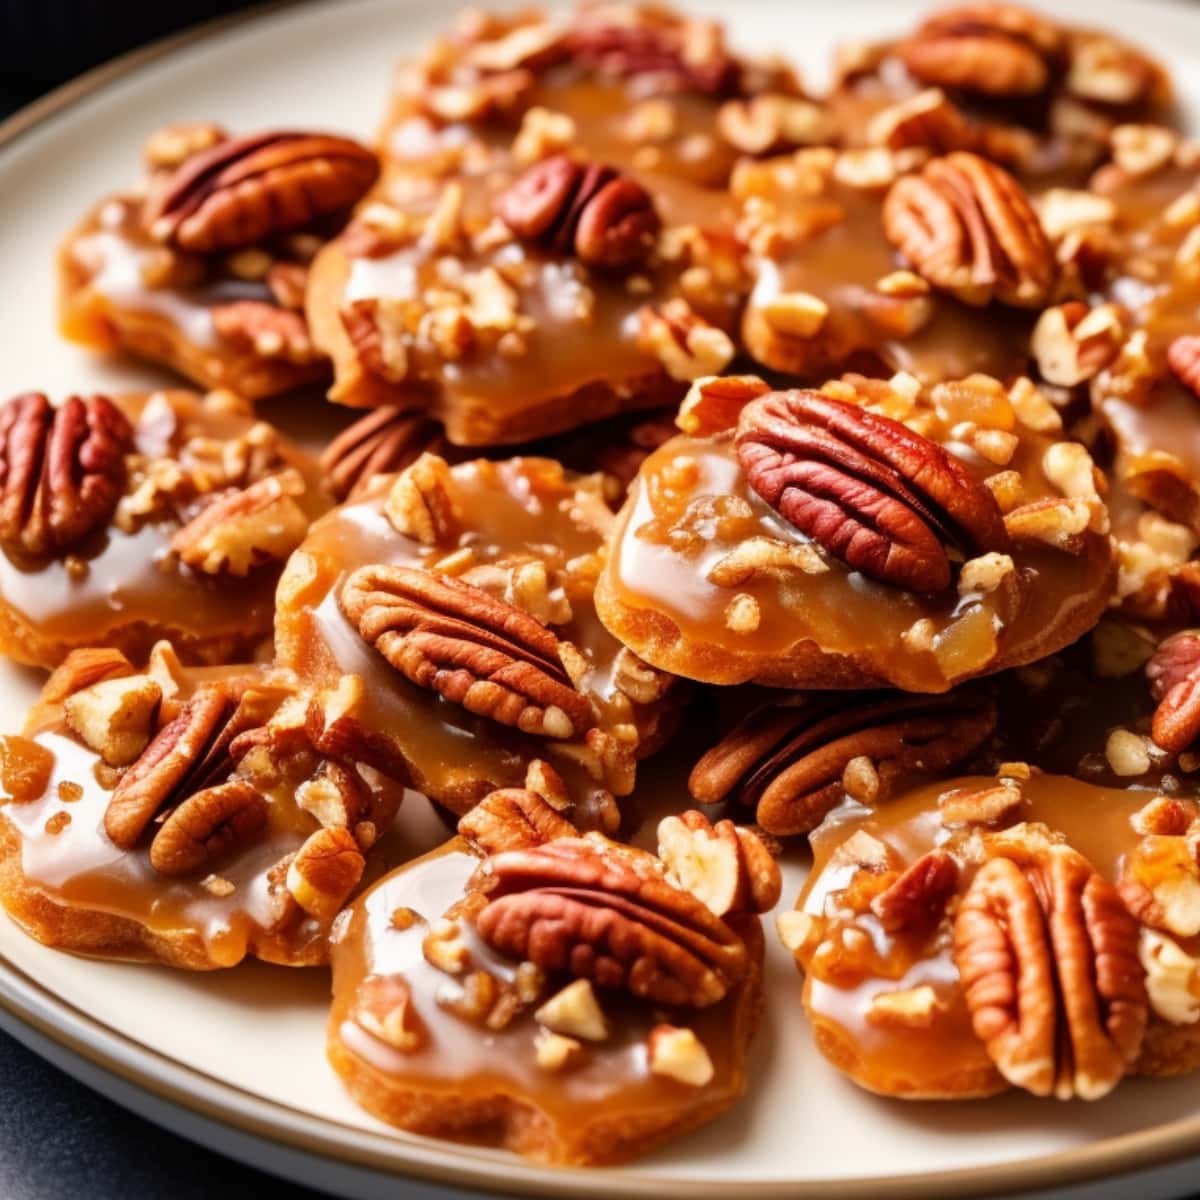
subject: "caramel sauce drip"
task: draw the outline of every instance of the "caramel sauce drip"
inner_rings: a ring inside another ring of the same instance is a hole
[[[1093,538],[1081,557],[1044,547],[1014,549],[1014,561],[1026,580],[1016,613],[1004,606],[1000,592],[962,598],[954,591],[930,597],[876,583],[827,555],[828,570],[810,575],[797,571],[785,581],[760,576],[728,588],[707,579],[712,567],[750,537],[764,537],[788,544],[804,544],[807,538],[766,505],[748,485],[728,437],[704,439],[678,437],[654,453],[644,465],[619,519],[604,578],[625,606],[664,613],[690,639],[760,656],[782,655],[809,638],[826,652],[855,655],[895,686],[912,691],[940,691],[1036,636],[1102,585],[1109,568],[1104,538]],[[1008,468],[1020,472],[1030,501],[1051,494],[1038,466],[1046,442],[1026,434]],[[757,600],[762,620],[752,632],[734,632],[726,625],[726,608],[739,591]],[[911,648],[902,637],[916,621],[933,622],[933,641],[930,649]],[[726,497],[749,509],[750,517],[722,521],[706,510]],[[695,466],[695,480],[684,488],[673,487],[670,480],[682,461]],[[965,450],[963,462],[982,477],[997,470]]]

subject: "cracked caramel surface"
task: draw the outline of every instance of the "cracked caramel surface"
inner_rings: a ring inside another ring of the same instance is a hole
[[[774,685],[841,687],[883,682],[914,691],[941,691],[958,681],[1039,656],[1094,621],[1110,570],[1106,537],[1088,533],[1077,555],[1043,544],[1014,547],[1016,597],[1001,587],[975,595],[969,585],[928,596],[868,579],[831,555],[765,503],[749,485],[728,433],[704,437],[679,437],[646,461],[618,520],[598,596],[603,620],[649,662],[698,678],[724,683],[756,680]],[[1018,475],[1026,504],[1062,494],[1042,471],[1049,440],[1025,430],[1002,469]],[[947,436],[951,427],[971,409],[970,392],[950,389],[930,430],[979,479],[999,474],[998,465]],[[748,543],[762,552],[741,568]],[[758,619],[742,624],[738,608],[748,608]]]
[[[341,917],[333,942],[334,995],[328,1045],[331,1062],[363,1105],[386,1120],[414,1131],[501,1143],[541,1162],[578,1163],[614,1161],[705,1121],[728,1105],[743,1090],[745,1045],[757,1019],[758,965],[718,1004],[691,1010],[654,1005],[608,990],[597,990],[609,1032],[604,1040],[579,1045],[578,1059],[556,1069],[539,1062],[538,1044],[548,1033],[526,1008],[501,1027],[489,1028],[452,1009],[463,1001],[465,974],[436,967],[422,948],[443,912],[455,920],[455,941],[465,947],[469,970],[488,972],[505,987],[514,987],[519,963],[496,952],[481,937],[470,916],[461,912],[464,889],[481,862],[460,839],[384,878]],[[700,1039],[712,1063],[712,1077],[699,1087],[651,1071],[646,1055],[650,1030],[666,1022],[687,1027]],[[370,989],[398,980],[407,992],[405,1027],[416,1032],[417,1044],[401,1050],[355,1020],[369,1003]],[[754,918],[732,919],[754,957],[760,950]]]
[[[327,507],[314,462],[266,423],[255,423],[242,404],[228,393],[203,397],[179,390],[120,398],[118,406],[133,426],[133,440],[125,459],[121,497],[109,521],[83,539],[50,555],[33,556],[11,548],[0,553],[0,627],[6,652],[21,661],[52,667],[73,647],[109,644],[141,657],[160,636],[171,636],[190,659],[209,662],[249,653],[271,629],[274,589],[287,547],[226,569],[215,562],[206,569],[182,560],[175,538],[208,503],[271,475],[287,475],[287,494],[280,499],[300,527]]]
[[[398,532],[385,510],[389,496],[411,476],[381,477],[360,502],[343,506],[318,523],[292,559],[280,588],[276,630],[279,659],[310,681],[321,681],[339,672],[353,671],[367,682],[368,723],[394,740],[410,763],[418,788],[456,810],[463,810],[493,788],[519,784],[531,757],[562,755],[561,769],[578,772],[582,729],[565,739],[530,737],[410,681],[367,642],[348,618],[340,597],[351,572],[373,564],[408,566],[470,584],[521,608],[520,571],[527,564],[544,564],[537,616],[574,649],[574,684],[596,715],[594,728],[617,738],[631,756],[642,739],[652,745],[657,736],[657,705],[632,700],[623,690],[618,670],[621,647],[597,621],[591,598],[602,537],[612,518],[600,495],[598,477],[573,477],[550,459],[513,459],[495,463],[483,459],[457,465],[446,473],[444,501],[452,512],[440,539],[431,543]],[[603,770],[588,778],[590,756],[584,756],[580,781],[585,794],[598,788],[629,787]]]
[[[984,859],[1013,852],[1031,827],[1042,828],[1084,856],[1103,878],[1114,883],[1143,875],[1145,853],[1167,855],[1166,826],[1153,833],[1154,791],[1100,787],[1065,777],[1036,774],[1015,779],[973,777],[927,785],[872,811],[849,800],[813,835],[814,869],[797,903],[792,934],[798,962],[805,971],[804,1002],[821,1051],[863,1087],[889,1095],[948,1098],[990,1094],[1008,1086],[973,1027],[964,996],[951,933],[955,911]],[[871,901],[907,868],[940,849],[957,862],[957,878],[944,916],[937,906],[932,920],[914,919],[888,929],[885,909]],[[1150,974],[1150,998],[1162,1010],[1152,1021],[1145,1061],[1153,1062],[1154,1021],[1161,1028],[1181,1018],[1179,1009],[1168,1004],[1153,972],[1165,937],[1194,963],[1195,938],[1143,925],[1140,954]],[[1164,868],[1163,878],[1189,888],[1187,868]],[[1185,971],[1180,981],[1184,1008],[1191,984]],[[1167,836],[1178,836],[1191,818],[1186,816]]]

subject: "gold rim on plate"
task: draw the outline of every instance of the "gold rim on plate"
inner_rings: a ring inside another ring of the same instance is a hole
[[[679,1187],[698,1200],[756,1200],[779,1197],[843,1200],[904,1200],[916,1194],[932,1198],[1014,1193],[1079,1184],[1175,1164],[1200,1153],[1200,1113],[1149,1129],[1110,1137],[1079,1148],[1000,1164],[886,1176],[798,1181],[710,1181],[645,1174],[633,1169],[549,1168],[496,1158],[499,1152],[397,1132],[377,1133],[291,1107],[228,1083],[143,1044],[70,1003],[0,954],[0,1007],[19,1022],[83,1061],[169,1104],[266,1142],[337,1162],[393,1175],[405,1174],[443,1184],[487,1189],[502,1181],[506,1191],[530,1195],[553,1194],[584,1198],[662,1196],[667,1188]],[[175,52],[307,4],[312,0],[267,0],[249,10],[204,23],[150,43],[89,70],[0,121],[0,161],[18,139],[64,115],[67,110]],[[176,1074],[193,1083],[190,1088],[170,1078]],[[1196,31],[1200,34],[1200,11],[1193,10]]]

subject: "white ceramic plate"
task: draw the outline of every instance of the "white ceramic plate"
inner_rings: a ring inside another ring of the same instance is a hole
[[[824,1063],[811,1044],[799,1012],[799,980],[785,952],[773,945],[768,962],[769,1013],[753,1049],[750,1095],[721,1121],[623,1170],[553,1171],[528,1167],[503,1154],[397,1134],[355,1109],[322,1053],[329,977],[323,972],[290,972],[257,964],[206,976],[88,961],[42,948],[0,918],[0,1024],[67,1069],[145,1115],[264,1167],[358,1196],[397,1195],[404,1175],[474,1188],[559,1195],[882,1195],[989,1194],[1106,1179],[1115,1196],[1131,1185],[1115,1175],[1152,1169],[1138,1184],[1145,1196],[1184,1187],[1190,1156],[1200,1155],[1200,1079],[1128,1082],[1101,1103],[1062,1105],[1017,1095],[961,1106],[884,1102],[857,1090]],[[272,125],[342,128],[368,138],[381,115],[392,61],[415,50],[445,23],[453,7],[400,0],[279,7],[99,72],[0,128],[0,339],[0,392],[126,389],[161,384],[165,376],[127,364],[103,362],[59,341],[54,332],[51,257],[58,238],[94,199],[134,176],[142,138],[168,121],[206,117],[245,131]],[[909,24],[915,12],[895,0],[855,0],[838,4],[697,0],[691,6],[733,19],[740,46],[787,53],[818,79],[829,48],[838,38],[871,37]],[[1141,0],[1078,0],[1045,7],[1140,39],[1172,66],[1186,111],[1200,119],[1200,9]],[[34,674],[0,664],[3,728],[16,729],[39,681]],[[784,895],[789,904],[800,882],[797,866]],[[270,414],[290,424],[286,403]]]

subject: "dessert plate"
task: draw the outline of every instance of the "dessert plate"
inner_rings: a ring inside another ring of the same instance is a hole
[[[356,1109],[323,1059],[328,975],[252,965],[205,977],[80,959],[42,948],[0,917],[0,1025],[59,1065],[142,1114],[237,1157],[316,1186],[360,1197],[472,1190],[557,1196],[683,1194],[699,1197],[989,1195],[1090,1184],[1089,1195],[1128,1195],[1134,1178],[1145,1197],[1184,1190],[1200,1156],[1200,1078],[1128,1082],[1102,1103],[1061,1105],[1016,1094],[959,1106],[886,1102],[860,1092],[826,1065],[811,1044],[800,1014],[798,977],[782,947],[772,947],[768,964],[769,1010],[752,1054],[750,1095],[721,1121],[626,1168],[588,1171],[537,1169],[498,1152],[396,1134]],[[176,39],[95,72],[0,126],[0,193],[6,198],[0,236],[3,394],[137,389],[169,382],[156,372],[99,360],[61,342],[54,333],[52,253],[85,205],[127,178],[131,153],[152,130],[171,121],[204,117],[244,131],[274,125],[330,128],[368,137],[383,109],[391,62],[418,49],[446,22],[448,7],[411,0],[348,0],[335,5],[284,5]],[[908,5],[872,0],[822,6],[761,0],[692,0],[688,7],[729,19],[735,41],[749,49],[785,51],[819,84],[821,64],[834,40],[879,36],[912,20]],[[1045,0],[1046,9],[1136,37],[1172,67],[1185,111],[1200,125],[1200,9],[1158,0]],[[289,400],[264,410],[294,435],[316,439],[338,419],[326,405]],[[0,723],[15,730],[38,682],[33,673],[0,664]],[[415,797],[405,814],[416,848],[444,837],[444,828]],[[789,864],[784,900],[790,907],[804,872],[803,857]],[[648,774],[647,789],[662,788],[668,765]]]

